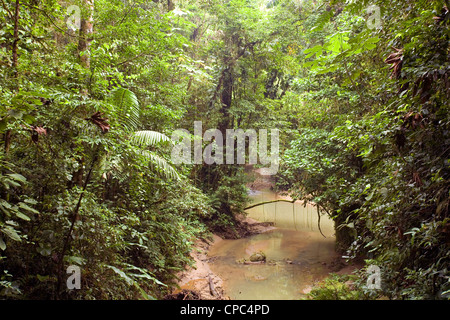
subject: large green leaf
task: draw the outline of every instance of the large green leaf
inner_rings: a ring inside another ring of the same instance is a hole
[[[15,211],[14,212],[17,217],[26,221],[30,221],[30,217],[29,217],[23,213],[17,210]]]
[[[1,231],[11,239],[15,241],[20,241],[22,240],[21,237],[14,228],[10,226],[7,226],[1,229]]]
[[[32,208],[23,202],[21,202],[17,205],[21,208],[31,212],[34,213],[38,214],[40,212],[38,211],[33,208]]]
[[[125,272],[114,266],[108,265],[105,266],[109,268],[112,270],[117,274],[129,285],[133,285],[134,281],[134,280],[127,276],[127,274]]]
[[[6,245],[2,237],[0,235],[0,248],[1,250],[5,250],[6,249]]]

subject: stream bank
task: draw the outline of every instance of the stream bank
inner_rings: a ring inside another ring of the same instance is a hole
[[[165,297],[165,299],[194,300],[226,300],[230,298],[225,294],[223,279],[211,270],[211,265],[215,259],[209,255],[210,248],[227,238],[236,239],[236,237],[244,238],[253,235],[260,234],[275,229],[271,223],[265,222],[259,222],[243,215],[236,216],[237,226],[234,231],[222,232],[219,234],[215,233],[209,241],[205,239],[197,239],[191,252],[191,257],[193,258],[195,267],[189,267],[178,274],[178,281],[177,283],[180,288]]]
[[[214,233],[210,240],[198,239],[191,253],[195,267],[189,267],[178,274],[178,281],[179,289],[174,290],[172,294],[166,296],[165,299],[193,300],[227,300],[235,298],[228,295],[229,287],[226,282],[230,280],[225,277],[220,275],[219,257],[215,254],[216,248],[225,247],[229,245],[227,242],[232,242],[237,240],[229,239],[225,239]],[[241,233],[249,235],[240,239],[240,241],[249,241],[256,236],[264,236],[279,229],[267,223],[262,223],[248,217],[241,216],[242,221]],[[355,265],[349,265],[336,253],[333,258],[315,264],[326,273],[350,274],[359,267]],[[256,268],[266,268],[271,265],[277,265],[276,268],[294,268],[302,263],[293,257],[292,259],[278,259],[278,261],[270,261]],[[307,285],[303,287],[300,293],[300,297],[306,295],[312,289],[312,283],[320,279],[314,275],[309,278],[311,285]],[[251,275],[251,282],[256,281],[262,283],[268,276],[256,273]],[[247,252],[246,257],[250,256],[251,252]],[[255,251],[259,250],[259,247],[254,247]],[[243,266],[246,268],[251,268],[254,266]],[[232,259],[234,263],[234,256]]]
[[[191,254],[196,267],[186,269],[178,275],[180,288],[167,297],[171,299],[197,299],[201,300],[236,299],[262,300],[267,299],[303,299],[316,282],[325,279],[329,273],[350,274],[358,266],[349,266],[335,250],[334,223],[328,219],[317,220],[317,213],[312,206],[308,207],[301,203],[285,203],[280,202],[256,207],[248,210],[246,215],[237,215],[235,230],[220,230],[220,233],[215,233],[210,240],[197,240]],[[248,186],[254,203],[282,198],[273,191],[273,177],[260,176],[256,170],[256,179]],[[268,260],[262,264],[245,263],[250,256],[259,251],[266,253]],[[323,226],[319,233],[318,222]],[[322,231],[327,235],[324,239]]]

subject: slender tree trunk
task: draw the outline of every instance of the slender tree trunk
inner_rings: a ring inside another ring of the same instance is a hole
[[[9,128],[5,133],[4,137],[4,141],[5,153],[9,153],[10,146],[11,142],[11,131]]]
[[[89,183],[94,166],[97,160],[97,156],[92,160],[90,169],[88,173],[81,192],[77,203],[71,215],[70,220],[71,221],[69,230],[64,239],[63,246],[59,256],[58,267],[57,280],[57,284],[56,293],[58,299],[61,293],[63,281],[64,269],[64,257],[66,252],[70,250],[70,246],[72,234],[74,229],[75,223],[78,219],[79,215],[79,211],[84,194]]]
[[[18,77],[18,69],[17,71],[18,64],[18,48],[19,36],[18,31],[19,27],[20,7],[20,0],[16,0],[15,6],[14,21],[13,39],[12,50],[12,66],[14,74],[14,77],[16,81],[15,86],[16,84],[16,91],[18,91],[19,87],[17,79]],[[4,145],[5,153],[9,153],[11,142],[11,130],[9,129],[5,132],[4,139]]]
[[[18,40],[19,42],[18,31],[19,18],[20,10],[20,0],[16,0],[15,8],[14,21],[14,32],[13,37],[14,39],[12,48],[13,68],[17,70],[14,71],[17,72],[18,58]]]

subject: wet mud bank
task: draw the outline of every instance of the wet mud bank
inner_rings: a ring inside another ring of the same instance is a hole
[[[173,290],[175,291],[164,298],[167,300],[226,300],[230,299],[224,289],[224,280],[211,269],[211,265],[216,262],[216,258],[210,255],[211,247],[218,245],[221,241],[239,238],[248,237],[266,232],[275,229],[272,222],[259,222],[240,214],[236,219],[238,224],[235,229],[230,231],[218,234],[213,234],[211,240],[199,239],[197,240],[191,253],[194,263],[194,267],[190,267],[178,274],[178,283],[179,289]]]

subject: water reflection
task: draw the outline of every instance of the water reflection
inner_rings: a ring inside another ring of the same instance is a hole
[[[262,222],[270,221],[275,223],[275,226],[282,228],[291,228],[300,231],[319,231],[318,221],[319,221],[316,207],[310,204],[305,205],[299,201],[294,203],[280,202],[270,203],[247,210],[248,216]],[[250,191],[250,196],[253,200],[253,203],[257,203],[267,201],[281,199],[287,199],[278,195],[272,191]],[[320,222],[320,226],[321,230],[326,237],[332,237],[334,234],[334,223],[327,215],[321,215]]]
[[[319,233],[317,223],[317,212],[313,206],[304,206],[300,203],[291,203],[279,202],[256,207],[248,210],[249,216],[257,220],[274,222],[277,229],[247,238],[235,240],[223,240],[212,247],[209,254],[215,260],[210,267],[224,280],[226,293],[232,299],[252,299],[256,300],[273,299],[299,299],[312,284],[328,275],[329,271],[328,266],[335,256],[333,231],[333,222],[325,216],[321,216],[321,228],[326,238]],[[266,264],[252,265],[237,263],[237,260],[244,258],[248,259],[250,255],[261,250],[266,254],[267,260]],[[264,191],[251,194],[255,202],[274,200],[279,198],[274,192]]]

